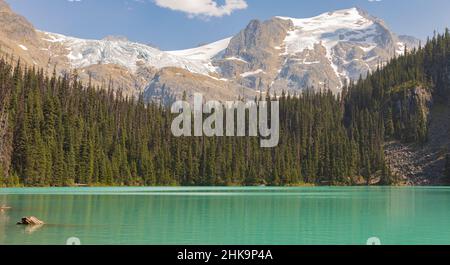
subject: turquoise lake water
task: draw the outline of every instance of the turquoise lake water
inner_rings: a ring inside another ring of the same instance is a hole
[[[382,244],[450,244],[450,188],[350,187],[313,187],[308,188],[46,188],[0,189],[0,205],[11,205],[12,209],[0,212],[0,244],[50,244],[63,245],[69,237],[78,237],[82,244],[193,244],[283,244],[342,244],[364,245],[369,237],[378,237]],[[14,224],[23,216],[35,216],[47,223],[41,227],[25,227]]]

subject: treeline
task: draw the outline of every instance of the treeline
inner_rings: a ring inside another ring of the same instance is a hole
[[[385,137],[398,139],[407,142],[422,142],[427,141],[427,104],[449,104],[450,96],[450,33],[447,29],[443,35],[435,35],[432,39],[428,39],[426,45],[416,48],[409,52],[405,51],[404,55],[393,59],[385,66],[376,70],[365,79],[360,78],[358,82],[345,89],[346,93],[346,113],[348,126],[352,128],[352,124],[356,119],[352,117],[362,117],[366,113],[370,113],[372,119],[380,121]]]
[[[219,137],[215,138],[199,137],[177,138],[172,136],[170,127],[173,117],[166,107],[151,103],[147,104],[141,99],[136,101],[114,94],[111,89],[106,90],[83,85],[73,77],[46,76],[42,70],[24,67],[19,63],[13,67],[3,60],[0,64],[0,84],[5,98],[1,107],[9,113],[8,128],[10,132],[3,142],[11,145],[11,153],[3,158],[11,161],[10,166],[6,168],[0,181],[6,185],[49,186],[60,186],[77,184],[102,185],[290,185],[305,183],[352,184],[356,181],[364,182],[376,174],[383,178],[387,176],[380,143],[378,127],[370,118],[359,121],[367,132],[353,131],[350,135],[342,122],[344,113],[341,100],[330,93],[318,93],[306,92],[301,97],[282,96],[280,100],[281,129],[279,147],[270,149],[260,148],[259,139],[252,137]]]
[[[393,60],[364,79],[344,89],[342,95],[337,96],[327,92],[314,93],[309,90],[295,96],[283,94],[280,98],[280,143],[275,149],[260,148],[258,137],[173,137],[170,128],[173,118],[168,108],[157,104],[122,97],[111,89],[103,89],[80,83],[75,76],[46,75],[42,70],[0,60],[0,151],[0,185],[61,186],[79,184],[100,185],[294,185],[307,183],[316,184],[391,184],[396,182],[385,163],[383,145],[387,137],[412,142],[426,141],[426,114],[421,107],[421,98],[410,92],[418,88],[428,91],[444,102],[448,102],[449,60],[450,36],[448,32],[429,40],[426,45]]]

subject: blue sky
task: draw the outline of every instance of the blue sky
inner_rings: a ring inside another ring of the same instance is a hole
[[[366,10],[370,13],[385,20],[396,33],[412,35],[424,39],[435,30],[442,31],[445,27],[450,26],[450,1],[446,0],[267,0],[37,0],[6,0],[15,11],[25,16],[39,29],[84,38],[100,39],[109,35],[117,35],[124,36],[131,40],[156,46],[164,50],[180,49],[193,47],[234,35],[247,25],[251,19],[259,19],[264,20],[274,16],[309,17],[328,11],[358,6]]]

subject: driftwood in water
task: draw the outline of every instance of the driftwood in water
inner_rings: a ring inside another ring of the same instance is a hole
[[[16,223],[19,225],[43,225],[44,223],[44,222],[33,216],[29,217],[23,217],[20,222]]]

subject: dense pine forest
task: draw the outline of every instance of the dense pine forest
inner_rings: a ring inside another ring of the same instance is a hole
[[[427,113],[423,107],[428,102],[417,94],[430,94],[435,103],[448,104],[450,95],[450,35],[448,31],[429,40],[426,45],[397,58],[343,90],[342,95],[334,95],[330,92],[312,92],[308,89],[300,95],[280,95],[280,142],[277,148],[260,148],[258,137],[173,137],[170,128],[174,117],[166,106],[146,102],[142,99],[130,99],[114,93],[112,88],[106,89],[80,83],[75,74],[66,76],[48,75],[41,70],[4,59],[0,59],[0,185],[51,186],[82,185],[290,185],[313,184],[349,185],[360,184],[396,184],[397,178],[390,172],[384,156],[384,141],[390,139],[419,143],[427,141]],[[447,172],[450,166],[447,157]]]

